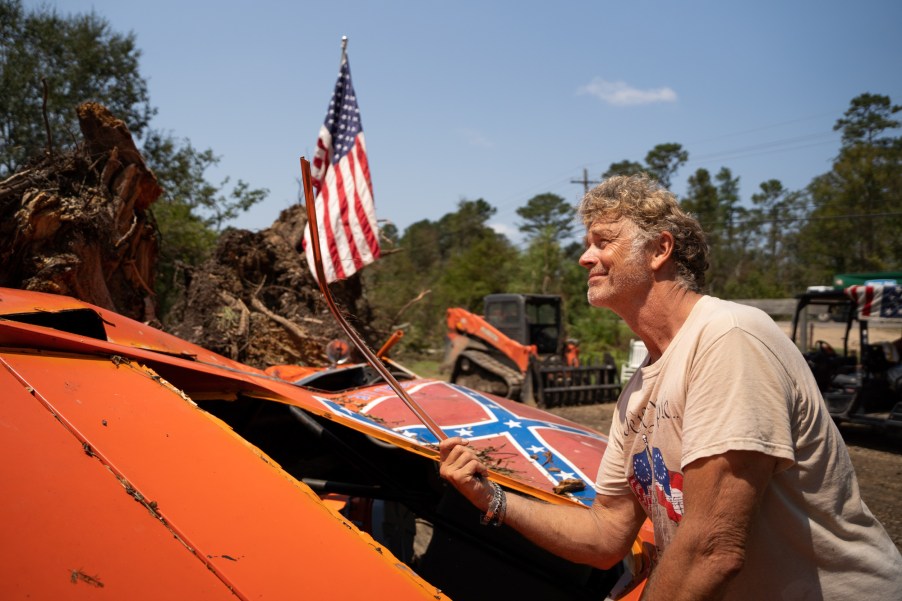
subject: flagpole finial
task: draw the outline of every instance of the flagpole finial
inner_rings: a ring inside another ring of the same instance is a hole
[[[346,36],[342,36],[342,41],[341,39],[342,47],[342,51],[346,51],[348,41],[348,37]]]

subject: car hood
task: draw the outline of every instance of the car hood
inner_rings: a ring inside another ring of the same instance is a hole
[[[264,594],[283,599],[302,590],[313,598],[330,596],[359,597],[378,589],[392,598],[443,598],[442,593],[410,571],[363,532],[325,505],[315,493],[218,419],[197,407],[197,401],[245,396],[286,404],[437,462],[436,440],[386,384],[322,391],[311,385],[283,380],[107,310],[66,297],[0,288],[0,383],[5,395],[0,407],[5,483],[16,493],[2,496],[3,540],[18,541],[1,552],[4,577],[21,597],[74,598],[102,587],[122,598],[161,598],[178,589],[180,596],[199,599]],[[593,481],[607,442],[602,434],[540,410],[434,379],[410,378],[401,383],[448,436],[465,436],[490,467],[490,477],[516,490],[550,502],[590,504],[594,496]],[[349,579],[343,574],[349,564],[360,578]]]

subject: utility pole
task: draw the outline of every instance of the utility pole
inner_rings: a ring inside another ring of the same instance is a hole
[[[579,184],[583,184],[584,190],[584,194],[587,194],[589,190],[589,185],[591,184],[595,185],[601,183],[600,181],[588,180],[588,172],[585,167],[583,170],[583,178],[580,180],[570,180],[570,183]]]

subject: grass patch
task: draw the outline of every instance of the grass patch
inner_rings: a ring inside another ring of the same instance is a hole
[[[399,360],[400,363],[421,377],[444,380],[448,377],[448,373],[441,373],[439,360],[424,358],[405,358]]]

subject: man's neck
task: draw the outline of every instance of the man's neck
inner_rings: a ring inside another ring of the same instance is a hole
[[[670,282],[666,285],[658,284],[650,288],[644,302],[637,304],[632,312],[622,316],[627,325],[640,337],[647,347],[650,357],[650,364],[658,360],[676,336],[697,302],[701,299],[702,295]]]

